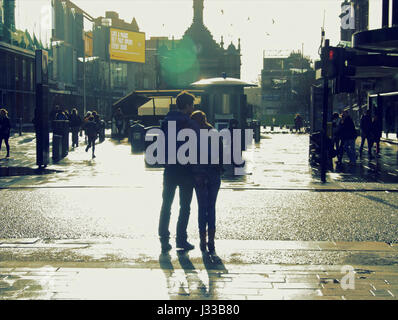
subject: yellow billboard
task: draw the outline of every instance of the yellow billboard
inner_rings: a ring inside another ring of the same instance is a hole
[[[84,34],[85,52],[86,57],[92,57],[93,55],[93,33],[91,32],[87,32]]]
[[[131,62],[145,63],[145,33],[128,31],[112,28],[110,28],[110,44],[109,48],[110,52],[110,59],[115,60]]]

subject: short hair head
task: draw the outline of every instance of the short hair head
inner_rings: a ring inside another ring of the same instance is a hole
[[[177,108],[180,110],[184,110],[188,107],[187,106],[193,105],[195,98],[195,96],[187,91],[183,91],[179,93],[176,99]]]

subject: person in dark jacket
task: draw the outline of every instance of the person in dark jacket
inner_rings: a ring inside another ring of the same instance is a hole
[[[372,140],[371,149],[373,148],[373,144],[376,144],[376,157],[380,157],[380,141],[382,133],[382,124],[377,115],[376,114],[373,118],[371,125],[371,134]]]
[[[95,141],[97,137],[97,126],[94,120],[94,117],[91,115],[85,125],[85,130],[87,135],[88,141],[87,147],[86,147],[85,151],[88,152],[89,148],[92,147],[92,156],[93,160],[96,156],[95,155]]]
[[[343,111],[342,118],[338,130],[338,134],[341,140],[342,151],[339,155],[339,162],[341,163],[344,151],[346,152],[349,158],[351,164],[355,164],[356,160],[355,141],[357,136],[356,129],[352,119],[347,111]]]
[[[360,123],[361,135],[361,143],[359,151],[361,157],[363,149],[364,145],[366,139],[367,142],[368,150],[368,154],[370,158],[371,156],[371,148],[372,144],[371,137],[371,131],[372,121],[371,117],[370,112],[368,109],[365,114],[361,117]]]
[[[161,128],[165,136],[165,149],[166,153],[165,158],[166,162],[163,177],[163,182],[162,203],[159,222],[158,232],[163,253],[168,252],[172,247],[169,242],[170,235],[169,226],[172,205],[177,187],[179,188],[180,208],[176,233],[176,247],[185,250],[191,250],[195,247],[187,241],[187,229],[190,213],[190,207],[193,195],[194,179],[191,165],[187,164],[182,164],[176,159],[169,159],[168,148],[169,133],[168,130],[169,126],[176,126],[176,135],[183,129],[192,129],[198,134],[199,130],[198,125],[190,117],[194,109],[194,101],[195,97],[187,91],[183,91],[176,97],[177,110],[169,112],[162,123]],[[173,139],[177,150],[182,143]]]
[[[303,120],[300,114],[297,114],[294,120],[295,125],[295,129],[296,133],[302,132],[301,131],[301,129],[303,125]]]
[[[221,182],[222,162],[222,145],[218,150],[218,154],[212,155],[212,152],[216,152],[210,147],[208,153],[208,164],[200,164],[194,167],[194,172],[195,190],[197,198],[199,211],[198,212],[199,235],[200,239],[200,248],[202,252],[206,252],[206,237],[208,237],[207,247],[211,255],[215,255],[215,243],[216,221],[216,201]],[[197,109],[192,115],[191,118],[197,122],[201,130],[214,130],[213,126],[207,122],[207,118],[205,113]],[[211,161],[212,156],[218,159],[218,164],[212,164]]]
[[[3,141],[4,140],[6,147],[7,152],[6,157],[10,157],[10,152],[9,139],[11,126],[10,121],[8,117],[8,113],[6,109],[0,109],[0,151]]]
[[[82,121],[80,117],[76,108],[73,108],[70,117],[70,126],[72,134],[72,147],[78,147],[79,141],[78,135],[79,133],[80,128],[82,124]]]
[[[124,116],[120,108],[118,108],[114,116],[116,126],[117,130],[117,134],[119,138],[120,140],[122,136],[123,125],[124,123]]]

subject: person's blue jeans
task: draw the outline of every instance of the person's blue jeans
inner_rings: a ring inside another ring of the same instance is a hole
[[[217,169],[214,170],[210,170],[207,174],[201,175],[200,179],[196,179],[195,184],[195,190],[198,202],[198,215],[199,233],[206,233],[206,227],[210,230],[216,230],[216,201],[221,182],[220,173]]]
[[[180,209],[177,225],[176,240],[177,243],[184,243],[187,239],[187,232],[186,230],[188,225],[190,213],[190,207],[192,199],[194,186],[192,173],[188,169],[171,168],[169,167],[164,170],[163,188],[162,199],[163,199],[160,216],[158,231],[161,243],[168,243],[170,235],[169,229],[171,209],[177,187],[179,187]]]

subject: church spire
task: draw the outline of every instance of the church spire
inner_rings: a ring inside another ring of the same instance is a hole
[[[193,17],[194,22],[201,24],[203,24],[203,15],[204,3],[203,5],[204,0],[193,0],[194,18]]]

